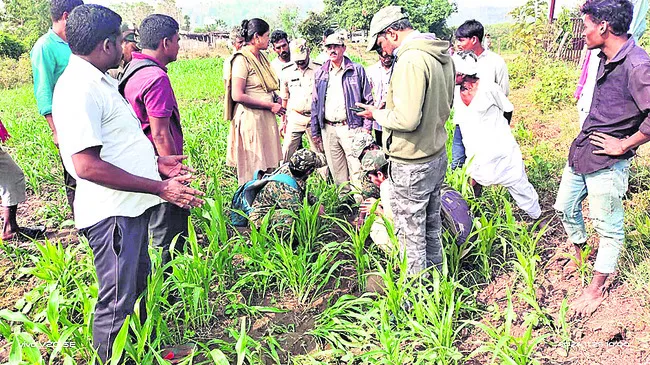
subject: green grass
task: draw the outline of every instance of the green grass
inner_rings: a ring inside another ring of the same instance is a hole
[[[196,186],[206,191],[206,206],[193,210],[193,224],[186,251],[172,258],[172,275],[164,280],[158,252],[151,251],[154,271],[145,294],[149,318],[142,325],[136,312],[123,327],[115,352],[144,365],[155,362],[162,347],[190,342],[196,344],[196,356],[184,363],[213,364],[461,364],[476,357],[483,363],[539,363],[543,339],[555,343],[570,343],[573,323],[566,318],[566,299],[560,310],[559,325],[549,319],[549,310],[537,301],[536,292],[544,275],[540,256],[547,233],[534,231],[524,222],[505,188],[488,187],[481,198],[473,198],[464,170],[447,171],[447,181],[465,195],[475,216],[475,241],[457,247],[445,233],[445,263],[442,275],[432,271],[416,277],[408,276],[399,255],[386,256],[367,240],[369,224],[358,230],[337,216],[338,190],[315,176],[307,184],[328,214],[319,218],[317,208],[304,204],[291,227],[274,227],[266,223],[249,234],[238,233],[228,225],[228,205],[237,184],[233,170],[224,166],[229,123],[223,120],[222,59],[181,60],[170,65],[169,72],[180,106],[188,163],[198,170]],[[43,242],[30,251],[3,242],[0,249],[8,264],[35,284],[10,307],[0,311],[0,336],[5,339],[10,363],[86,363],[93,360],[91,321],[98,290],[90,251],[85,239],[69,243]],[[7,147],[27,176],[30,195],[34,197],[36,220],[44,221],[56,230],[70,216],[62,188],[61,167],[45,121],[37,114],[30,85],[0,92],[0,116],[13,136]],[[528,175],[541,194],[554,196],[566,155],[565,140],[539,140],[531,127],[539,123],[534,111],[517,109],[515,134],[525,156]],[[646,292],[650,278],[650,219],[647,214],[647,193],[633,193],[630,200],[636,203],[627,218],[629,243],[621,264],[624,277],[640,292]],[[512,276],[505,302],[486,308],[477,299],[478,293],[504,273]],[[314,339],[309,351],[290,346],[291,335]],[[379,292],[363,293],[370,277],[382,288]],[[481,337],[481,344],[467,344],[469,332]],[[635,178],[639,187],[644,183],[645,170],[640,168]],[[33,347],[45,341],[56,344],[50,348]],[[180,297],[179,302],[169,302],[170,294]],[[305,318],[312,318],[313,324],[304,326]]]

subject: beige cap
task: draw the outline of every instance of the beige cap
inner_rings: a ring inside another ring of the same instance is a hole
[[[373,17],[371,21],[368,39],[367,51],[371,51],[377,47],[376,43],[378,34],[382,32],[392,24],[403,19],[408,19],[408,15],[405,10],[405,9],[400,6],[388,6],[379,10]]]
[[[302,61],[306,60],[309,54],[309,49],[306,40],[302,38],[292,40],[290,44],[290,49],[291,57],[292,61]]]
[[[344,44],[344,39],[342,35],[335,33],[327,37],[325,41],[325,46],[334,45],[339,45],[343,46]]]

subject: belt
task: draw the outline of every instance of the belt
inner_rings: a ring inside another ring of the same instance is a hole
[[[325,119],[324,122],[325,124],[334,125],[347,125],[347,120],[339,121],[329,121]]]
[[[298,111],[294,109],[294,113],[295,112],[301,115],[306,117],[310,117],[311,115],[311,111],[306,111],[304,112]]]

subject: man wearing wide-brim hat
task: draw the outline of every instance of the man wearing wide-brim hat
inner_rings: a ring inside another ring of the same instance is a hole
[[[376,13],[371,22],[368,43],[368,52],[379,47],[385,53],[394,55],[396,59],[386,98],[386,108],[381,110],[371,105],[357,104],[366,110],[357,114],[363,117],[376,120],[384,129],[383,138],[384,149],[389,159],[389,177],[392,183],[391,204],[394,213],[396,231],[402,250],[406,252],[409,274],[416,274],[430,266],[441,269],[443,252],[441,243],[440,190],[446,169],[447,161],[445,146],[446,138],[445,123],[449,116],[453,97],[455,76],[453,63],[448,53],[449,43],[438,39],[432,34],[424,34],[414,30],[404,9],[398,6],[387,6]]]

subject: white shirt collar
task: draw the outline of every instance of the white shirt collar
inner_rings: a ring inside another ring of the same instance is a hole
[[[108,73],[103,73],[97,68],[89,62],[78,56],[73,54],[70,57],[69,63],[67,67],[74,71],[79,77],[79,79],[87,79],[99,81],[103,80],[107,82],[112,85],[117,86],[116,80],[111,77]]]

